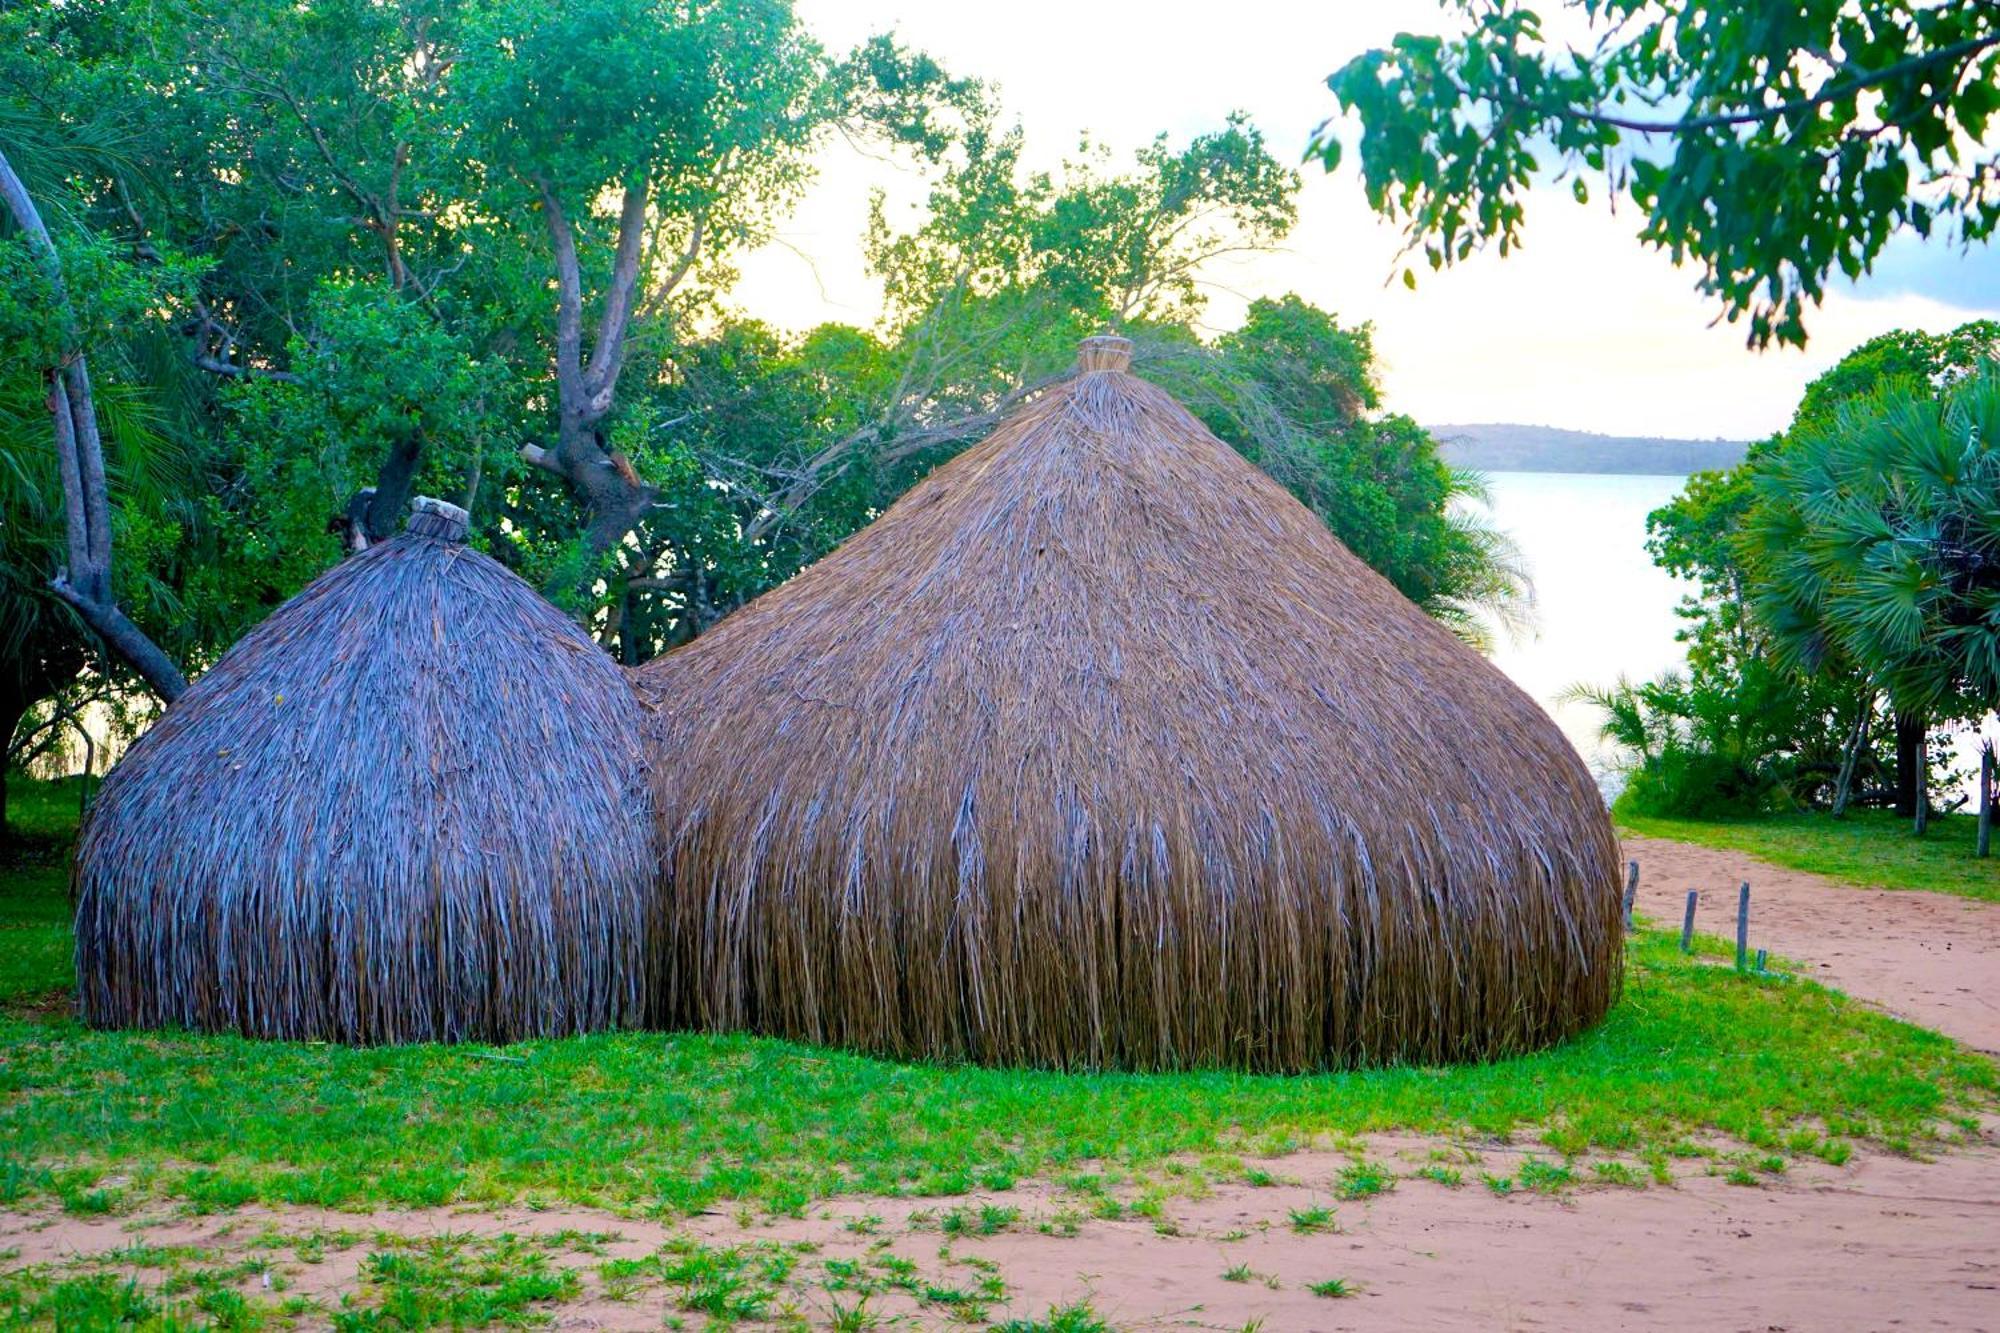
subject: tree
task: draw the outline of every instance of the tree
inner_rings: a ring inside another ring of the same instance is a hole
[[[1749,0],[1567,0],[1563,16],[1589,24],[1595,40],[1578,45],[1548,38],[1541,14],[1516,0],[1452,0],[1469,25],[1460,37],[1399,35],[1390,46],[1357,55],[1327,80],[1341,109],[1360,116],[1359,167],[1372,207],[1404,225],[1409,242],[1435,270],[1464,259],[1492,242],[1503,255],[1521,242],[1530,192],[1556,166],[1580,202],[1590,198],[1586,176],[1639,207],[1642,241],[1701,267],[1700,289],[1718,299],[1731,322],[1747,316],[1750,345],[1805,342],[1804,308],[1821,300],[1830,277],[1866,274],[1899,229],[1967,244],[1985,243],[2000,223],[2000,157],[1988,132],[2000,103],[2000,5],[1991,0],[1893,0],[1862,6],[1822,0],[1781,7]],[[1314,148],[1330,171],[1343,153],[1331,120],[1316,131]]]
[[[1757,495],[1743,536],[1757,614],[1787,664],[1807,674],[1834,660],[1853,664],[1887,696],[1902,717],[1933,719],[1983,714],[2000,703],[2000,364],[1991,363],[1940,393],[1924,380],[1898,380],[1803,423],[1783,449],[1760,460],[1752,479]],[[1912,809],[1921,832],[1929,805],[1920,786]]]
[[[180,669],[120,607],[113,581],[110,482],[88,357],[92,334],[72,300],[63,259],[28,189],[4,153],[0,153],[0,198],[19,233],[11,254],[28,262],[9,265],[8,327],[0,328],[0,340],[27,353],[41,375],[62,494],[66,563],[56,571],[49,586],[162,701],[171,704],[187,687]],[[19,687],[45,686],[60,676],[44,667],[31,674],[16,673]],[[62,661],[43,646],[24,646],[19,663]],[[107,280],[102,286],[130,298],[131,288]],[[21,715],[6,720],[9,738]],[[118,310],[116,300],[104,302],[102,310]]]
[[[670,350],[640,413],[650,422],[671,422],[697,456],[706,494],[675,496],[674,521],[647,524],[625,586],[654,594],[618,616],[655,651],[701,630],[719,612],[781,579],[872,517],[928,471],[987,433],[1002,416],[1068,372],[1082,336],[1118,326],[1142,338],[1149,358],[1197,344],[1189,325],[1201,305],[1199,268],[1217,254],[1272,245],[1290,225],[1298,179],[1272,157],[1256,129],[1240,116],[1176,149],[1162,136],[1120,170],[1094,148],[1052,173],[1023,169],[1021,132],[996,129],[994,107],[966,97],[953,104],[965,125],[914,228],[896,229],[878,198],[872,212],[866,253],[887,294],[885,315],[875,332],[830,326],[790,343],[767,330],[739,327],[708,345]],[[696,551],[677,538],[679,516],[714,513],[718,501],[734,511],[733,525],[707,526]],[[771,415],[776,411],[797,412],[789,429]]]
[[[109,458],[122,552],[120,588],[145,568],[134,617],[192,663],[205,661],[326,565],[395,531],[416,488],[467,501],[477,543],[568,606],[619,659],[633,664],[686,640],[812,561],[1071,367],[1079,338],[1115,325],[1139,339],[1149,375],[1215,391],[1219,424],[1440,616],[1500,568],[1451,507],[1458,486],[1413,422],[1339,401],[1332,377],[1369,384],[1367,338],[1294,301],[1227,347],[1198,337],[1203,265],[1228,251],[1273,246],[1292,224],[1298,180],[1241,116],[1187,140],[1159,139],[1123,161],[1090,146],[1055,171],[1032,171],[985,89],[882,37],[840,55],[821,50],[782,0],[399,0],[85,0],[0,11],[0,134],[95,146],[87,164],[44,174],[61,228],[134,289],[157,293],[120,323],[119,391],[142,394],[187,467],[157,515]],[[822,144],[838,134],[911,160],[933,184],[927,206],[907,221],[875,208],[862,243],[888,297],[880,320],[794,332],[772,329],[731,309],[734,257],[772,234]],[[1327,370],[1303,363],[1323,351],[1352,361]]]
[[[1381,413],[1371,328],[1348,328],[1296,296],[1252,301],[1243,326],[1218,338],[1213,357],[1180,360],[1165,367],[1163,377],[1217,434],[1287,487],[1357,554],[1420,606],[1478,644],[1487,645],[1487,613],[1510,629],[1526,616],[1528,585],[1516,553],[1504,535],[1479,520],[1467,503],[1485,500],[1479,478],[1445,465],[1430,434],[1405,415]]]
[[[1919,330],[1893,330],[1864,341],[1808,385],[1786,434],[1793,437],[1811,424],[1825,425],[1845,403],[1866,397],[1891,384],[1903,381],[1922,385],[1938,395],[2000,356],[2000,320],[1972,320],[1942,335]]]

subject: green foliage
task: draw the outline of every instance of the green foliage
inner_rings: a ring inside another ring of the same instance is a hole
[[[1342,109],[1360,116],[1359,168],[1372,207],[1399,222],[1433,269],[1461,261],[1492,242],[1503,256],[1520,242],[1531,188],[1566,176],[1577,202],[1589,201],[1589,178],[1638,205],[1642,241],[1702,267],[1701,285],[1733,320],[1748,316],[1750,344],[1805,342],[1804,307],[1821,299],[1830,278],[1865,274],[1898,229],[1982,244],[2000,223],[2000,196],[1981,186],[1996,169],[1990,132],[2000,101],[2000,12],[1989,5],[1896,0],[1860,7],[1823,0],[1782,8],[1747,0],[1566,0],[1564,16],[1589,23],[1590,41],[1551,40],[1540,13],[1517,0],[1452,0],[1466,21],[1460,36],[1399,35],[1390,46],[1355,56],[1327,81]],[[1329,170],[1338,164],[1343,146],[1331,121],[1316,134],[1315,147]]]
[[[251,378],[229,387],[224,401],[231,410],[229,437],[248,500],[240,515],[218,500],[210,511],[232,566],[253,568],[269,580],[263,594],[239,609],[254,612],[299,588],[341,556],[340,544],[328,531],[328,516],[341,513],[354,493],[373,484],[388,454],[399,446],[417,451],[422,465],[414,491],[476,501],[483,478],[506,479],[515,454],[496,408],[507,388],[497,367],[481,362],[467,345],[415,303],[381,283],[329,279],[310,297],[305,312],[314,336],[293,338],[286,349],[293,379]],[[239,577],[211,590],[218,603],[241,597]]]
[[[1701,818],[1759,813],[1770,808],[1778,788],[1773,776],[1741,761],[1709,751],[1678,747],[1661,751],[1632,772],[1617,808],[1644,815]]]
[[[547,187],[579,223],[591,215],[599,192],[644,182],[667,223],[657,243],[683,250],[699,218],[734,244],[752,243],[768,231],[773,208],[805,179],[801,151],[813,142],[831,110],[818,100],[827,60],[799,26],[788,0],[581,0],[552,7],[534,0],[488,0],[472,7],[450,80],[466,155],[483,166],[488,197],[537,232],[541,221],[523,214]]]
[[[1941,335],[1919,330],[1892,330],[1861,343],[1807,386],[1786,437],[1796,437],[1804,427],[1826,428],[1842,405],[1864,398],[1894,383],[1920,383],[1940,394],[2000,355],[2000,322],[1976,319]]]
[[[1866,341],[1809,385],[1788,431],[1758,445],[1735,470],[1695,474],[1675,499],[1648,516],[1648,549],[1659,566],[1698,585],[1679,607],[1689,667],[1647,684],[1576,688],[1572,695],[1600,707],[1604,736],[1629,752],[1636,764],[1620,808],[1658,817],[1717,818],[1834,802],[1842,769],[1851,767],[1851,791],[1888,792],[1893,733],[1884,706],[1946,720],[1976,709],[1969,658],[1940,674],[1939,654],[1984,652],[1975,608],[1933,604],[1931,621],[1884,618],[1884,609],[1922,595],[1905,558],[1928,540],[1921,513],[1949,525],[1938,505],[1978,508],[1987,501],[1976,483],[1952,500],[1895,475],[1913,433],[1928,434],[1929,476],[1940,482],[1964,463],[1935,433],[1979,429],[1978,413],[1994,411],[1985,370],[2000,330],[1983,320],[1941,335],[1898,330]],[[1928,690],[1891,689],[1891,655],[1916,648],[1909,669],[1929,673]],[[1955,529],[1976,566],[1989,549],[1975,511],[1970,526]],[[1899,625],[1908,637],[1896,643],[1847,632],[1844,626]],[[1900,403],[1904,445],[1893,444],[1884,405],[1890,397]],[[1949,761],[1940,749],[1929,756],[1933,768]]]
[[[1459,630],[1474,631],[1478,609],[1499,611],[1504,622],[1526,603],[1526,580],[1506,539],[1458,502],[1485,498],[1476,478],[1447,467],[1428,432],[1402,415],[1370,415],[1380,402],[1371,328],[1343,328],[1332,316],[1293,296],[1252,302],[1244,326],[1216,340],[1216,357],[1166,365],[1161,378],[1193,407],[1211,429],[1287,487],[1354,551],[1416,603]]]
[[[179,655],[200,665],[343,552],[337,522],[414,451],[416,488],[470,501],[477,543],[561,600],[629,664],[675,646],[819,557],[1071,365],[1079,338],[1115,326],[1138,336],[1159,379],[1207,398],[1211,422],[1315,509],[1343,539],[1427,609],[1470,633],[1474,607],[1514,603],[1522,586],[1501,539],[1460,512],[1470,479],[1449,473],[1414,422],[1381,412],[1369,337],[1292,298],[1260,304],[1244,331],[1208,345],[1197,333],[1204,263],[1281,241],[1295,220],[1298,177],[1242,115],[1185,139],[1158,138],[1124,161],[1087,144],[1056,171],[1032,171],[987,88],[881,36],[843,54],[822,49],[786,0],[418,0],[387,6],[364,0],[147,0],[146,4],[13,7],[0,13],[0,129],[53,222],[82,301],[73,333],[49,328],[12,242],[0,240],[0,330],[11,342],[89,345],[117,473],[120,598]],[[836,133],[899,155],[930,182],[924,208],[892,218],[878,201],[862,243],[886,302],[868,326],[774,331],[732,309],[733,262],[774,231]],[[0,377],[0,427],[16,476],[0,476],[0,632],[0,647],[70,682],[83,652],[65,614],[41,597],[61,531],[35,380]],[[633,288],[618,288],[624,199],[645,196]],[[576,322],[554,315],[562,282],[558,214],[575,244]],[[601,378],[582,407],[561,379],[566,345]]]
[[[1608,688],[1574,686],[1565,697],[1597,706],[1601,715],[1600,736],[1624,749],[1635,760],[1620,804],[1645,814],[1697,817],[1758,813],[1795,799],[1806,799],[1825,785],[1824,716],[1816,711],[1813,692],[1760,656],[1748,655],[1688,675],[1674,670],[1639,685],[1623,679]]]
[[[1758,460],[1752,475],[1756,499],[1743,535],[1756,612],[1784,663],[1808,674],[1832,663],[1849,663],[1880,687],[1899,710],[1932,717],[1984,713],[2000,702],[2000,428],[2000,365],[1990,364],[1940,393],[1925,381],[1897,381],[1802,421],[1783,449]]]

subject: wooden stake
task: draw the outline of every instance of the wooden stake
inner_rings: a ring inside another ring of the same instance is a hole
[[[1761,975],[1767,971],[1768,949],[1759,948],[1756,952],[1754,970]]]
[[[1637,886],[1640,872],[1638,863],[1635,859],[1628,861],[1627,879],[1623,901],[1624,923],[1627,929],[1632,928]]]
[[[1746,881],[1741,883],[1739,891],[1739,900],[1736,929],[1736,966],[1740,971],[1746,967],[1748,960],[1748,949],[1747,944],[1750,902],[1750,884]]]
[[[1681,941],[1681,949],[1683,953],[1691,952],[1691,944],[1698,898],[1698,890],[1688,890]]]

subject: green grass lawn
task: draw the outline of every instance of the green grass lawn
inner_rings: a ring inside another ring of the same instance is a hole
[[[1885,811],[1856,811],[1838,820],[1818,811],[1740,820],[1706,821],[1655,818],[1617,811],[1617,824],[1631,833],[1745,852],[1782,867],[1812,872],[1858,886],[1936,891],[1989,901],[2000,901],[2000,854],[1983,860],[1975,857],[1976,817],[1956,814],[1934,817],[1924,838],[1912,834],[1909,821]]]
[[[61,864],[31,856],[0,877],[0,1204],[54,1203],[75,1213],[114,1212],[165,1198],[195,1209],[225,1209],[252,1201],[340,1206],[566,1201],[675,1214],[735,1200],[757,1211],[795,1212],[817,1198],[849,1192],[949,1195],[1048,1177],[1107,1208],[1150,1207],[1212,1179],[1245,1177],[1244,1159],[1391,1129],[1538,1142],[1567,1160],[1635,1163],[1639,1174],[1762,1164],[1809,1152],[1840,1161],[1856,1139],[1912,1151],[1996,1102],[1995,1065],[1942,1037],[1864,1010],[1804,979],[1751,976],[1680,954],[1667,934],[1642,930],[1631,946],[1626,997],[1600,1028],[1556,1049],[1487,1066],[1395,1069],[1295,1078],[1219,1074],[1082,1076],[901,1064],[755,1037],[632,1033],[489,1047],[358,1049],[181,1034],[88,1032],[68,1012],[69,960]]]

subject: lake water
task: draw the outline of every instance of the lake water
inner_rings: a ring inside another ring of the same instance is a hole
[[[1622,674],[1636,682],[1685,665],[1684,647],[1674,638],[1680,623],[1674,608],[1694,586],[1655,567],[1645,549],[1647,513],[1670,500],[1685,485],[1685,476],[1490,472],[1492,522],[1516,541],[1534,585],[1536,606],[1531,626],[1516,640],[1499,635],[1492,661],[1549,711],[1607,789],[1619,786],[1617,753],[1598,738],[1599,712],[1586,704],[1560,702],[1559,696],[1574,684],[1609,685]]]

